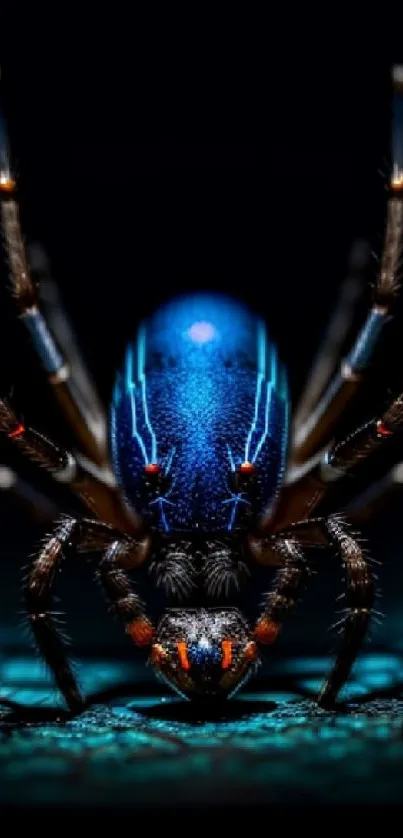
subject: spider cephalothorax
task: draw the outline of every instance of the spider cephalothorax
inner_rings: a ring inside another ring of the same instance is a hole
[[[255,672],[261,649],[273,643],[310,574],[311,547],[329,548],[315,551],[319,557],[336,555],[344,567],[347,593],[337,658],[317,700],[331,706],[346,680],[368,628],[375,593],[365,554],[341,515],[332,489],[346,474],[354,479],[364,459],[370,466],[376,453],[387,450],[392,437],[403,430],[403,401],[400,395],[383,411],[345,439],[337,439],[338,420],[346,413],[368,368],[390,310],[397,284],[403,232],[403,152],[401,110],[403,71],[395,67],[393,77],[396,108],[383,263],[374,287],[371,310],[352,349],[343,360],[333,331],[292,418],[286,372],[260,314],[249,310],[242,302],[216,294],[189,294],[163,304],[139,327],[116,380],[110,413],[109,446],[105,419],[90,381],[84,373],[61,318],[48,306],[49,329],[31,273],[19,225],[16,186],[9,164],[4,132],[0,131],[0,191],[3,232],[16,302],[62,410],[75,434],[77,452],[72,455],[20,422],[7,402],[0,403],[0,429],[13,445],[69,487],[88,506],[93,518],[63,517],[32,564],[24,592],[35,640],[70,708],[77,711],[83,704],[63,639],[52,616],[52,586],[65,546],[94,556],[97,577],[135,646],[145,648],[157,674],[185,697],[213,698],[230,696]],[[250,623],[235,605],[234,595],[255,572],[257,565],[276,569],[272,586]],[[140,568],[167,599],[154,625],[148,606],[129,577]],[[37,253],[33,265],[36,275],[44,272]],[[326,499],[326,515],[320,513]]]
[[[257,660],[257,647],[255,642],[250,639],[250,629],[240,612],[233,608],[219,609],[177,609],[168,609],[159,623],[151,653],[151,659],[159,676],[170,683],[177,691],[185,696],[207,699],[221,697],[225,698],[241,686],[242,682],[255,671]]]

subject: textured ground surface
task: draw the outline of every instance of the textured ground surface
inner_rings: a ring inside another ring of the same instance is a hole
[[[318,710],[306,696],[317,687],[328,661],[315,659],[288,660],[276,665],[270,683],[256,685],[258,692],[247,692],[205,718],[192,706],[167,695],[160,696],[138,676],[137,696],[127,686],[134,670],[125,663],[91,662],[82,665],[82,680],[87,692],[95,696],[95,704],[78,719],[66,719],[39,665],[27,658],[6,658],[1,663],[3,708],[0,717],[0,804],[25,805],[102,806],[149,805],[224,805],[231,802],[262,804],[288,803],[373,804],[400,803],[403,796],[403,701],[399,697],[403,680],[403,660],[393,654],[362,657],[350,686],[347,707],[341,712],[328,714]],[[112,682],[123,686],[114,695],[102,693]]]

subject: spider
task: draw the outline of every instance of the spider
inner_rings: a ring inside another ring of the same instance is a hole
[[[351,670],[369,626],[375,593],[368,558],[336,507],[328,516],[317,512],[343,476],[357,474],[363,460],[370,462],[403,427],[403,395],[397,396],[381,414],[343,439],[336,441],[338,421],[355,396],[376,349],[396,291],[403,225],[403,145],[399,119],[403,97],[403,69],[393,68],[394,111],[393,156],[382,267],[374,287],[372,308],[350,352],[343,360],[332,336],[309,380],[297,411],[291,412],[286,370],[260,316],[235,299],[218,294],[193,293],[167,301],[141,324],[115,380],[108,429],[92,383],[83,371],[65,322],[50,306],[45,317],[35,276],[42,267],[25,252],[20,228],[16,184],[11,170],[4,129],[0,134],[0,186],[2,225],[15,301],[61,410],[70,423],[77,449],[70,453],[19,420],[9,402],[0,402],[0,429],[10,443],[64,484],[87,505],[88,517],[62,516],[32,562],[24,587],[26,606],[35,642],[70,710],[78,713],[85,705],[52,609],[54,580],[67,548],[92,557],[97,578],[135,647],[144,649],[158,677],[187,699],[216,699],[232,697],[255,672],[264,650],[276,641],[286,616],[292,611],[311,572],[311,561],[337,558],[345,570],[346,604],[335,661],[316,700],[322,707],[332,707]],[[260,565],[262,573],[274,568],[273,583],[253,623],[237,605],[237,593]],[[164,596],[161,612],[155,621],[138,592],[144,573]]]

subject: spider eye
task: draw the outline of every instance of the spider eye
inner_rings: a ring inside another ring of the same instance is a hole
[[[253,475],[256,470],[256,468],[254,464],[250,462],[246,461],[242,463],[241,463],[239,467],[239,470],[240,474],[245,475]]]
[[[232,491],[237,492],[251,489],[255,483],[255,479],[257,472],[257,467],[252,463],[248,461],[244,461],[235,469],[237,470],[231,472],[230,479],[230,486]]]
[[[158,463],[150,463],[145,466],[145,473],[148,475],[152,475],[159,476],[161,472],[161,468]]]
[[[165,472],[162,466],[158,463],[155,462],[146,464],[144,468],[145,487],[150,499],[163,496],[166,494],[170,487],[170,477]]]

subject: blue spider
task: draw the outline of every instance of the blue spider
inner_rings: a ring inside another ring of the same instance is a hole
[[[260,316],[235,299],[210,292],[189,294],[166,302],[142,323],[129,346],[114,386],[107,443],[97,401],[64,332],[57,332],[60,317],[47,324],[21,238],[15,183],[6,151],[5,132],[0,132],[0,186],[2,225],[16,304],[58,400],[77,438],[77,452],[71,454],[19,421],[9,403],[0,402],[0,429],[14,445],[66,485],[91,509],[91,517],[62,517],[34,560],[25,585],[25,599],[35,641],[71,711],[79,711],[84,705],[52,607],[52,586],[66,547],[93,556],[98,579],[133,644],[145,649],[158,676],[187,698],[214,699],[230,697],[255,673],[262,651],[276,640],[285,617],[293,608],[310,573],[311,555],[338,557],[345,569],[347,597],[337,657],[317,700],[323,706],[332,706],[349,673],[368,629],[375,592],[367,558],[335,507],[330,516],[318,514],[324,499],[331,503],[333,487],[345,474],[355,475],[364,459],[369,461],[403,425],[403,398],[398,396],[381,415],[339,442],[333,442],[338,420],[357,391],[388,318],[395,291],[403,228],[403,146],[400,132],[395,130],[384,254],[371,309],[354,346],[308,408],[316,378],[310,381],[300,407],[292,417],[286,370]],[[257,566],[275,570],[272,585],[255,620],[248,620],[235,602]],[[155,619],[139,594],[146,579],[163,598]],[[394,68],[396,114],[401,108],[402,70]]]

